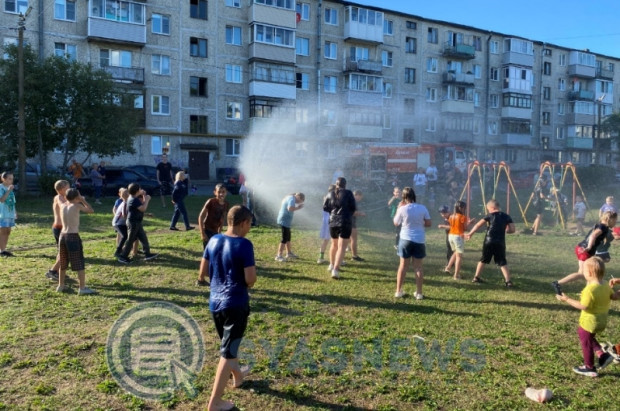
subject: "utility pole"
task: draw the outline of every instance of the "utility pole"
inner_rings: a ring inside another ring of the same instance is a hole
[[[26,146],[25,123],[24,90],[24,57],[23,52],[24,44],[24,34],[26,18],[33,8],[29,7],[24,15],[20,12],[18,24],[18,158],[19,180],[21,187],[18,194],[22,196],[27,192],[26,171]]]

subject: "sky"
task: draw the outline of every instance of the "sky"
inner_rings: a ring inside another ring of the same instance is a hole
[[[520,36],[536,41],[541,41],[580,50],[588,48],[592,52],[620,58],[620,0],[614,0],[478,0],[361,0],[352,0],[356,3],[374,6],[427,18],[466,25],[510,35]]]

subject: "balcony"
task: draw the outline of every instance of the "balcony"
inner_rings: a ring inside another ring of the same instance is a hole
[[[382,92],[370,92],[351,90],[346,91],[346,100],[347,104],[351,105],[355,105],[371,107],[383,107],[383,99]]]
[[[453,57],[463,59],[475,59],[475,49],[473,45],[469,45],[462,43],[457,44],[453,44],[450,42],[445,42],[443,49],[443,56],[448,57]]]
[[[474,114],[474,105],[473,101],[453,100],[443,100],[441,103],[441,111],[444,112],[458,113],[469,114]]]
[[[383,131],[381,126],[361,125],[350,124],[342,127],[342,134],[343,138],[349,138],[370,139],[377,140],[382,139],[383,135]]]
[[[88,17],[88,31],[87,35],[88,39],[93,40],[111,41],[121,43],[143,46],[146,44],[146,26],[143,24],[138,24],[93,17]]]
[[[534,63],[534,54],[526,54],[518,52],[511,51],[503,52],[502,61],[502,65],[513,65],[529,67],[533,67]]]
[[[596,71],[596,78],[611,80],[613,80],[614,76],[614,72],[611,70],[601,68],[597,68]]]
[[[474,74],[459,73],[449,72],[443,72],[443,83],[445,84],[449,83],[454,84],[461,84],[474,85]]]
[[[297,134],[297,126],[294,118],[287,121],[276,120],[273,118],[251,117],[249,123],[249,129],[250,133],[284,136],[293,136]]]
[[[296,61],[295,48],[256,42],[252,42],[249,47],[249,56],[250,60],[255,59],[274,61],[285,63],[294,64]]]
[[[589,90],[580,90],[578,91],[572,91],[568,93],[568,100],[571,101],[579,100],[584,101],[593,101],[594,99],[594,92]]]
[[[568,68],[568,72],[569,76],[574,76],[584,78],[595,78],[596,74],[596,67],[582,64],[569,64]]]
[[[144,68],[132,68],[128,67],[108,66],[101,67],[101,69],[111,74],[113,80],[125,83],[144,84]]]
[[[282,99],[287,99],[296,100],[296,84],[279,83],[259,80],[250,80],[249,85],[249,96],[256,97],[268,97]]]
[[[500,134],[500,144],[504,145],[515,146],[531,146],[532,139],[531,135],[527,134],[505,133]]]
[[[254,22],[292,29],[296,29],[296,13],[294,9],[288,9],[263,5],[264,4],[259,4],[252,1],[248,9],[248,18],[250,25]]]
[[[345,72],[357,72],[378,73],[382,73],[382,62],[373,60],[360,60],[356,61],[346,60],[345,63]]]
[[[358,41],[359,40],[373,44],[383,44],[383,13],[381,12],[354,6],[346,6],[345,13],[344,36],[345,40],[352,39]]]
[[[565,117],[566,121],[566,124],[568,124],[591,125],[595,123],[595,114],[575,113],[567,113]]]
[[[589,149],[589,150],[593,149],[593,139],[591,138],[570,137],[566,139],[566,148],[583,149]]]
[[[530,108],[506,107],[502,107],[501,114],[502,118],[508,118],[525,119],[529,120],[532,116],[532,109]]]

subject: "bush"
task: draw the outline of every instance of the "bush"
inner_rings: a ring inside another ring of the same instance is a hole
[[[41,195],[45,196],[54,195],[56,194],[54,187],[55,181],[62,179],[66,179],[66,177],[58,173],[50,172],[41,175],[38,181],[38,185]]]

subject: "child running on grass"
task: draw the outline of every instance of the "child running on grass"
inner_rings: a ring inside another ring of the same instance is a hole
[[[198,224],[203,244],[203,249],[205,248],[210,238],[216,234],[220,233],[226,220],[226,214],[229,208],[229,204],[226,200],[227,190],[224,184],[220,183],[215,186],[213,193],[215,197],[208,199],[205,203],[199,215]]]
[[[610,300],[617,300],[620,292],[614,292],[610,286],[602,281],[606,270],[604,263],[599,257],[590,257],[583,265],[583,274],[587,282],[586,287],[582,290],[580,301],[569,298],[564,293],[555,296],[558,300],[566,302],[575,308],[581,310],[579,321],[578,334],[581,345],[584,361],[584,366],[572,368],[575,373],[591,377],[598,377],[597,371],[609,365],[613,360],[613,356],[609,353],[604,351],[596,340],[596,334],[602,332],[606,326],[610,304]],[[597,368],[594,363],[594,356],[597,357]]]
[[[220,357],[207,410],[229,410],[235,407],[232,402],[223,400],[222,395],[232,373],[234,387],[239,388],[249,372],[248,368],[239,367],[238,350],[246,328],[250,311],[248,288],[252,288],[257,279],[253,246],[246,236],[250,230],[253,215],[246,207],[237,205],[231,208],[227,216],[227,231],[223,234],[215,235],[207,245],[201,262],[200,275],[204,278],[208,273],[210,281],[209,307],[218,335],[221,340]]]
[[[358,238],[357,221],[357,217],[365,217],[366,213],[358,209],[357,208],[353,215],[352,224],[351,240],[351,244],[352,260],[360,262],[365,260],[359,256],[358,251]],[[354,190],[353,194],[357,207],[363,198],[363,193],[359,190]]]
[[[449,263],[453,254],[452,248],[449,241],[449,235],[450,227],[449,223],[450,211],[448,205],[444,205],[439,208],[438,212],[443,220],[443,224],[438,224],[438,229],[445,229],[446,256],[446,260],[448,264]],[[449,270],[445,272],[450,273]]]
[[[552,282],[552,285],[558,295],[562,295],[561,287],[562,285],[583,277],[583,266],[585,261],[591,257],[595,256],[596,252],[600,245],[604,244],[605,240],[608,238],[608,234],[615,225],[617,221],[617,213],[612,211],[607,211],[601,214],[600,220],[590,231],[586,236],[585,239],[575,246],[575,253],[578,259],[578,272],[572,273],[557,281]]]
[[[390,210],[390,220],[393,222],[394,217],[400,204],[402,199],[401,196],[401,192],[400,188],[396,186],[393,189],[392,197],[389,199],[387,204]],[[395,241],[394,248],[398,250],[398,246],[400,238],[400,226],[396,226],[392,225],[394,227],[395,235]]]
[[[54,183],[54,188],[57,194],[54,198],[52,207],[53,211],[53,217],[54,219],[52,227],[52,233],[55,240],[56,246],[58,246],[60,236],[62,229],[61,208],[66,202],[65,194],[70,187],[70,183],[65,180],[59,180]],[[58,281],[60,262],[57,254],[56,261],[46,274],[46,278],[52,281]]]
[[[324,254],[331,239],[329,225],[329,213],[325,211],[322,211],[322,222],[319,237],[321,240],[320,253],[316,264],[322,264],[328,262],[324,258]],[[328,186],[328,194],[335,190],[336,187],[334,183]]]
[[[121,188],[119,191],[119,196],[120,202],[117,206],[115,202],[114,215],[112,224],[117,234],[117,240],[116,249],[114,255],[117,259],[120,256],[128,236],[128,230],[126,221],[128,212],[127,205],[127,201],[129,197],[129,191],[125,188]]]
[[[305,197],[304,193],[295,193],[287,196],[282,200],[281,207],[277,219],[277,224],[280,225],[282,234],[280,243],[278,247],[277,253],[275,260],[280,262],[299,257],[291,252],[291,226],[293,218],[293,213],[303,208]],[[283,253],[286,248],[287,255],[283,257]]]
[[[499,201],[492,199],[485,205],[489,214],[479,221],[465,236],[468,241],[482,225],[487,224],[487,229],[482,250],[482,256],[477,266],[475,275],[471,282],[476,283],[482,283],[483,281],[480,276],[483,270],[485,265],[490,263],[492,258],[500,268],[505,280],[505,285],[508,289],[513,286],[507,264],[506,255],[505,233],[511,234],[515,232],[515,226],[511,217],[507,214],[500,211]]]
[[[449,243],[453,253],[444,271],[449,273],[453,264],[455,268],[453,279],[457,280],[461,279],[460,272],[462,261],[462,256],[464,252],[464,234],[467,227],[474,220],[468,220],[465,214],[466,208],[466,203],[462,201],[456,201],[454,208],[454,213],[449,218]]]
[[[66,192],[66,203],[62,205],[61,210],[62,231],[59,238],[58,251],[58,260],[60,260],[57,292],[63,292],[68,289],[65,285],[66,273],[69,263],[71,263],[71,269],[78,272],[79,289],[77,294],[81,295],[94,294],[95,291],[85,286],[85,265],[82,242],[79,234],[80,212],[90,213],[94,213],[93,209],[80,194],[77,189],[68,189]]]
[[[576,231],[572,234],[577,235],[585,235],[583,227],[583,222],[584,224],[587,208],[582,197],[577,195],[575,198],[575,203],[573,208],[573,212],[575,217],[576,223]]]
[[[135,183],[131,183],[128,187],[129,198],[127,201],[127,217],[126,221],[128,230],[127,239],[117,260],[124,264],[129,264],[131,261],[128,256],[136,240],[140,241],[144,254],[144,258],[147,262],[159,256],[150,252],[150,247],[148,239],[143,227],[143,220],[144,214],[151,200],[151,196],[141,189],[139,184]]]

